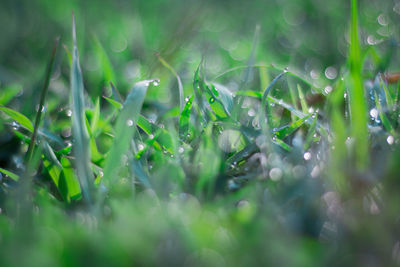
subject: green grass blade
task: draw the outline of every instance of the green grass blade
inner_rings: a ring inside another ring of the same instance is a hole
[[[71,79],[72,107],[72,126],[74,141],[74,145],[73,149],[76,160],[76,165],[75,165],[78,178],[81,185],[84,201],[90,204],[92,201],[92,190],[94,179],[93,173],[90,168],[90,146],[88,130],[86,126],[85,111],[83,78],[80,65],[76,37],[75,19],[73,16],[73,25],[72,29],[73,35],[73,48],[71,72]]]
[[[164,57],[163,59],[159,53],[156,53],[156,55],[159,60],[162,64],[164,66],[176,77],[178,86],[179,94],[180,112],[182,112],[184,108],[184,98],[183,87],[181,79],[177,72],[175,71],[173,67],[169,65],[167,61],[165,61]]]
[[[6,175],[15,181],[18,181],[20,177],[16,174],[13,173],[13,172],[6,170],[2,168],[0,168],[0,172]]]
[[[0,89],[0,105],[6,105],[17,95],[23,90],[23,88],[21,84],[13,84],[8,86],[7,86]]]
[[[19,123],[22,126],[31,132],[33,132],[34,128],[32,122],[24,115],[16,111],[6,107],[0,107],[0,111],[7,115],[12,119]]]
[[[121,157],[127,152],[136,128],[136,124],[144,101],[148,86],[154,80],[147,80],[136,83],[125,101],[122,110],[118,117],[115,128],[115,136],[113,144],[109,153],[107,156],[104,171],[103,181],[106,186],[110,186],[113,184],[116,174],[121,166]]]
[[[289,125],[285,126],[282,128],[274,132],[274,133],[278,138],[282,139],[288,136],[297,130],[300,126],[304,124],[306,120],[312,116],[314,114],[308,114],[308,115],[296,121]]]
[[[179,135],[183,140],[187,140],[187,137],[189,133],[189,130],[190,116],[192,108],[193,97],[192,95],[186,103],[182,112],[181,113],[179,120]]]
[[[351,42],[350,47],[350,56],[349,60],[350,64],[350,85],[349,90],[351,118],[351,134],[355,141],[355,161],[357,169],[363,169],[367,166],[368,160],[368,143],[367,114],[366,101],[364,96],[363,81],[361,72],[362,68],[361,56],[358,32],[358,23],[357,12],[358,14],[357,0],[351,0],[351,23],[350,38]]]
[[[39,107],[35,118],[35,123],[33,132],[26,156],[26,160],[29,162],[31,159],[36,141],[36,139],[40,122],[43,109],[44,109],[44,104],[50,81],[52,71],[56,53],[59,41],[59,38],[57,38],[54,45],[51,56],[46,72],[45,81],[42,90],[41,90]]]

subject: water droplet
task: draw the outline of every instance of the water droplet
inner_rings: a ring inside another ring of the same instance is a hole
[[[373,35],[369,35],[367,38],[367,43],[370,45],[375,45],[377,43],[376,39]]]
[[[42,113],[47,111],[47,107],[45,106],[41,106],[41,111]],[[39,111],[40,109],[40,105],[37,105],[36,107],[36,111]]]
[[[154,137],[153,133],[152,135],[151,133],[149,136],[150,139],[153,139]]]
[[[18,122],[14,121],[11,123],[11,125],[14,130],[17,130],[20,126],[20,124]]]
[[[188,97],[187,96],[184,100],[186,101],[184,102],[188,102],[190,98]]]
[[[126,125],[129,127],[133,126],[134,123],[133,120],[129,119],[126,121]]]
[[[144,145],[142,144],[138,144],[138,150],[140,151],[144,149]]]
[[[285,67],[283,71],[285,73],[289,71],[289,68],[287,67]]]
[[[172,154],[169,156],[172,158],[174,158],[174,155]]]
[[[390,145],[392,145],[394,142],[394,137],[390,135],[389,135],[386,140],[388,141],[386,142]]]
[[[72,115],[72,110],[71,109],[67,109],[66,112],[66,116],[71,117]]]
[[[100,170],[99,172],[99,176],[102,177],[104,176],[104,172]]]
[[[387,16],[384,14],[380,14],[377,19],[378,23],[382,26],[384,26],[388,25],[388,21],[389,21]]]
[[[249,109],[248,114],[250,117],[254,117],[256,114],[255,110],[253,109]]]
[[[215,98],[213,97],[212,96],[209,100],[210,103],[214,103],[215,102]]]
[[[332,92],[333,88],[330,86],[326,86],[324,90],[325,93],[328,94],[331,92]]]
[[[153,85],[154,86],[159,86],[160,84],[160,80],[159,79],[155,79],[155,81],[154,79],[152,83]]]
[[[271,102],[270,105],[272,107],[276,106],[275,105],[275,103]]]
[[[325,71],[325,76],[329,79],[331,80],[336,78],[337,76],[337,71],[335,67],[331,66],[329,67],[327,67]]]
[[[179,153],[183,153],[184,152],[184,148],[183,147],[179,147],[178,151]]]
[[[311,154],[310,152],[306,152],[306,154],[305,152],[303,156],[306,161],[310,160],[312,155]]]
[[[378,110],[375,108],[374,108],[370,110],[370,116],[375,119],[377,119],[379,114]]]
[[[281,179],[282,177],[282,170],[279,168],[272,168],[269,173],[270,179],[273,181],[277,181]]]
[[[344,97],[346,100],[347,96],[347,92],[344,93]]]
[[[313,69],[312,71],[311,69],[310,76],[313,80],[314,79],[318,79],[320,75],[318,70]]]
[[[314,108],[312,107],[311,106],[308,110],[309,113],[313,113],[314,112]]]

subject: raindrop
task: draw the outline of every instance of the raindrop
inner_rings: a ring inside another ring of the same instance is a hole
[[[289,71],[288,67],[285,67],[283,71],[284,71],[284,73],[288,72]]]
[[[282,170],[279,168],[272,168],[269,173],[270,179],[273,181],[277,181],[281,179],[282,177]]]
[[[370,116],[375,119],[377,119],[377,118],[379,114],[378,110],[375,108],[374,108],[370,110]]]
[[[172,154],[169,156],[172,158],[174,158],[174,155]]]
[[[310,75],[312,79],[318,79],[320,75],[318,71],[314,69],[312,71],[311,69]]]
[[[380,14],[377,19],[379,24],[383,26],[389,25],[388,24],[388,17],[384,14]]]
[[[332,79],[331,80],[336,78],[337,76],[337,71],[335,67],[329,66],[331,67],[327,67],[325,71],[325,75],[328,79]]]
[[[73,116],[72,115],[72,110],[71,109],[67,109],[66,111],[66,115],[69,117]]]
[[[129,127],[133,126],[134,122],[133,124],[133,120],[129,119],[126,121],[126,125]]]
[[[178,151],[179,153],[183,153],[184,152],[184,148],[183,147],[179,147]]]
[[[390,135],[389,135],[386,140],[389,145],[392,145],[394,142],[394,137]]]
[[[154,86],[159,86],[160,84],[160,80],[159,79],[155,79],[155,81],[154,79],[152,83],[153,85]]]
[[[303,156],[306,161],[310,160],[312,155],[311,154],[310,152],[306,152],[306,154],[305,152]]]
[[[376,42],[376,38],[374,36],[370,35],[367,37],[367,43],[370,45],[374,45],[378,42]]]
[[[333,88],[330,86],[326,86],[324,90],[325,93],[328,94],[331,92],[332,92]]]
[[[186,103],[187,102],[189,101],[189,97],[187,97],[184,99]]]
[[[14,120],[11,124],[11,126],[12,126],[14,130],[16,130],[20,127],[19,123],[18,123],[15,121]]]
[[[152,135],[151,133],[149,136],[150,139],[153,139],[154,137],[153,133]]]
[[[308,110],[309,113],[313,113],[314,112],[314,108],[312,107],[311,106]]]
[[[99,176],[102,177],[104,176],[104,172],[100,170],[99,172]]]
[[[248,114],[251,118],[252,117],[256,115],[256,113],[254,109],[249,109]]]
[[[138,144],[138,150],[140,151],[144,149],[144,145],[142,144]]]

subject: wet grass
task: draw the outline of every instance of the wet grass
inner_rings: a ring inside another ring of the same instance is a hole
[[[64,48],[47,52],[51,59],[45,75],[39,99],[20,99],[22,80],[1,88],[0,101],[2,145],[1,152],[11,159],[0,164],[0,263],[6,265],[51,266],[90,265],[234,266],[257,265],[313,266],[334,264],[391,266],[399,263],[398,216],[399,164],[399,83],[393,72],[397,67],[397,58],[388,61],[387,54],[394,54],[385,42],[397,43],[395,34],[381,39],[381,43],[365,43],[363,32],[370,30],[362,21],[358,2],[353,0],[350,4],[348,42],[345,61],[326,68],[321,78],[313,67],[308,73],[283,64],[266,64],[265,58],[259,59],[257,52],[262,51],[263,28],[256,25],[253,37],[249,36],[247,56],[229,68],[216,70],[214,57],[218,56],[227,61],[240,54],[237,50],[229,55],[205,52],[197,57],[187,50],[151,52],[150,61],[130,62],[127,76],[137,73],[134,80],[121,79],[118,62],[95,35],[85,40],[77,16],[78,23],[72,22],[72,46],[62,39]],[[84,50],[90,57],[79,58],[78,47],[87,40]],[[30,102],[36,109],[27,113],[23,105]],[[90,69],[88,58],[97,63],[97,72]],[[387,16],[378,18],[381,25],[389,25]],[[169,49],[178,43],[164,41]],[[181,35],[188,34],[183,26]],[[187,24],[196,23],[186,18]]]

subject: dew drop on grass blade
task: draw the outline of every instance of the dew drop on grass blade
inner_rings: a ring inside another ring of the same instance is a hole
[[[144,80],[146,81],[141,81],[135,84],[124,103],[121,111],[118,117],[115,128],[115,136],[113,144],[110,151],[107,156],[104,171],[103,181],[106,186],[111,186],[113,183],[116,175],[121,166],[121,160],[123,155],[127,152],[134,134],[139,115],[144,101],[148,86],[154,80]]]

